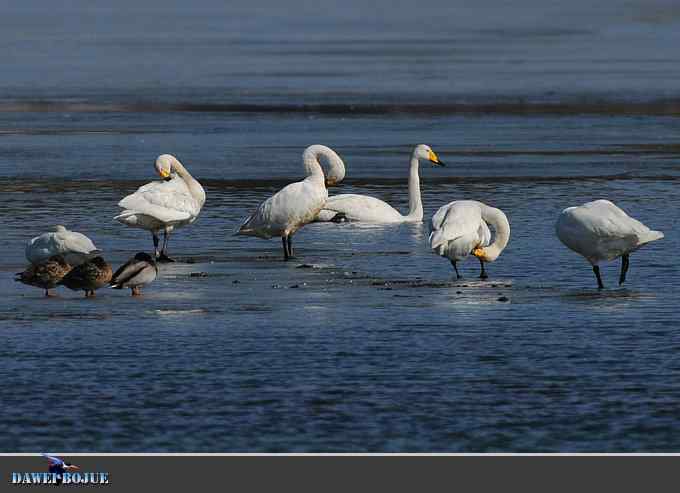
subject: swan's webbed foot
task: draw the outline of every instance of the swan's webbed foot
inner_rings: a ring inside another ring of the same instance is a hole
[[[157,256],[156,261],[160,263],[171,263],[176,262],[175,260],[169,257],[166,253],[166,252],[163,251]]]

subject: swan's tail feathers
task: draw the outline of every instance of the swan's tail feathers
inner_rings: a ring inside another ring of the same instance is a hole
[[[448,240],[444,238],[441,230],[436,230],[431,233],[429,237],[429,241],[431,249],[439,254],[440,247],[442,247],[446,244]]]
[[[131,221],[136,223],[135,217],[137,213],[137,212],[129,210],[125,210],[120,214],[114,217],[113,219],[124,224],[127,224],[131,222]]]
[[[660,231],[651,230],[640,236],[639,241],[640,245],[644,244],[661,239],[665,237],[664,233]]]

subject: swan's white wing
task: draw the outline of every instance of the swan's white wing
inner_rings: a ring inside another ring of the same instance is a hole
[[[395,209],[385,202],[370,196],[354,194],[339,194],[329,198],[324,207],[324,210],[332,211],[344,214],[347,219],[351,221],[380,222],[399,222],[403,221],[403,216]]]
[[[134,212],[150,216],[163,223],[173,223],[187,221],[196,217],[200,211],[201,207],[197,200],[192,196],[185,182],[178,177],[166,182],[152,182],[141,187],[134,193],[123,198],[118,205],[130,212]]]
[[[56,235],[57,241],[60,242],[61,249],[66,252],[87,254],[98,251],[93,242],[85,235],[74,231],[58,232]]]
[[[30,240],[27,245],[25,252],[26,258],[32,263],[39,263],[55,255],[61,255],[70,258],[66,259],[73,265],[77,265],[81,261],[89,254],[98,252],[98,250],[92,241],[86,236],[80,233],[66,230],[66,231],[53,232],[45,233]]]
[[[481,211],[478,205],[470,201],[456,201],[441,207],[434,215],[431,222],[430,247],[439,254],[455,259],[460,259],[464,258],[485,239],[490,239],[490,232],[481,217]]]
[[[632,218],[610,201],[604,200],[597,200],[578,207],[571,207],[564,210],[557,219],[556,232],[559,238],[566,246],[587,258],[590,262],[594,264],[602,260],[611,260],[635,249],[643,244],[663,237],[663,233],[651,230],[640,222]]]
[[[491,242],[491,233],[489,228],[486,222],[482,220],[478,230],[477,234],[479,238],[479,245],[477,246],[484,247],[489,246]]]
[[[288,185],[259,205],[257,209],[252,215],[245,219],[239,230],[239,234],[252,235],[267,238],[289,234],[293,233],[305,224],[312,222],[323,206],[327,199],[327,191],[325,187],[309,179]]]

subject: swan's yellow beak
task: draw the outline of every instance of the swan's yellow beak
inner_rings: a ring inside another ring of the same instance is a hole
[[[435,152],[430,149],[428,152],[428,160],[434,164],[434,165],[445,166],[445,165],[438,157],[435,153]]]
[[[483,249],[478,247],[479,248],[475,248],[472,252],[472,255],[481,259],[484,260],[485,254]]]
[[[171,174],[170,171],[168,171],[164,169],[160,169],[159,172],[160,177],[164,179],[169,178]]]
[[[337,183],[337,179],[333,178],[326,178],[326,186],[335,186]]]

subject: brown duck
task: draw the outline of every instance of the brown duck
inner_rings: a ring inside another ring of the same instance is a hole
[[[80,265],[73,268],[59,283],[74,291],[81,290],[85,291],[85,297],[91,297],[95,296],[95,291],[109,283],[112,277],[112,271],[111,267],[102,257],[98,256]]]
[[[72,269],[72,268],[61,255],[56,255],[40,263],[31,265],[23,272],[16,274],[15,281],[21,282],[28,285],[38,287],[45,290],[45,297],[53,296],[49,290],[55,288]]]

